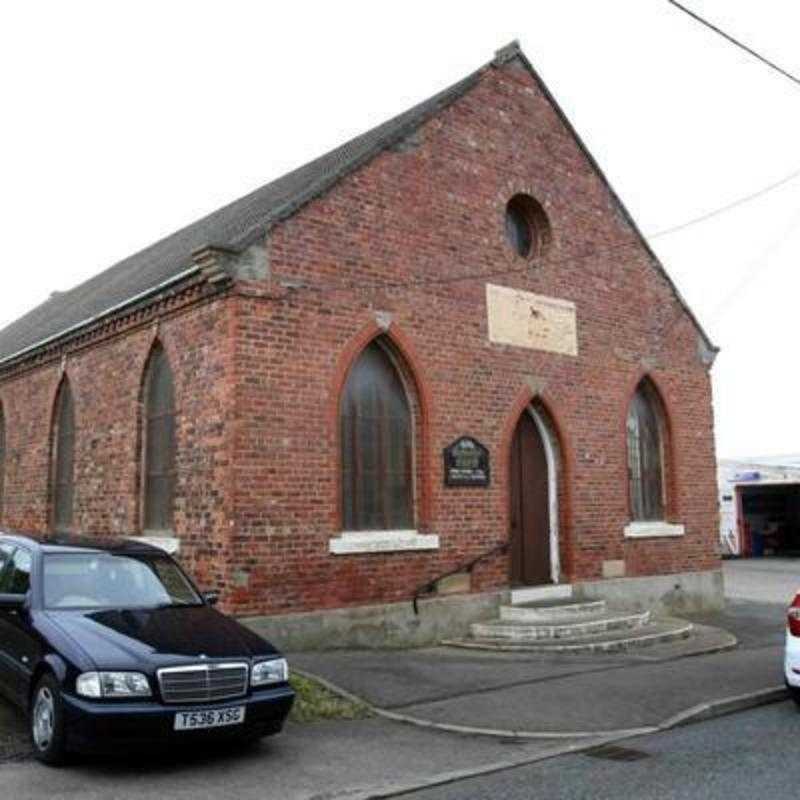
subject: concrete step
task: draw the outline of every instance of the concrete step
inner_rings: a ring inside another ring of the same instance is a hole
[[[512,642],[524,642],[554,639],[568,639],[595,635],[618,630],[627,630],[641,627],[649,623],[650,615],[648,611],[635,613],[615,612],[609,613],[604,610],[600,612],[581,613],[558,620],[532,622],[519,620],[475,623],[470,626],[471,637],[477,639],[506,640]]]
[[[547,585],[534,586],[511,589],[511,601],[512,605],[553,600],[569,601],[573,596],[573,588],[571,584],[551,584]]]
[[[550,639],[527,641],[515,641],[505,637],[495,638],[487,636],[458,640],[444,641],[444,645],[464,648],[503,652],[525,652],[543,654],[571,654],[604,653],[622,651],[690,638],[694,626],[690,623],[676,618],[660,617],[638,628],[603,631],[592,635],[580,636],[563,639]]]
[[[579,617],[583,615],[592,615],[604,613],[606,609],[605,601],[582,601],[566,602],[556,600],[518,605],[504,606],[500,607],[500,620],[504,622],[520,622],[541,623],[555,622]]]

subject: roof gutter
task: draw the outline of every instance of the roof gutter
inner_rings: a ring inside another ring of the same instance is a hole
[[[0,367],[9,362],[24,356],[61,338],[99,321],[139,301],[147,298],[201,271],[201,267],[196,265],[183,271],[151,288],[137,294],[91,317],[85,319],[61,331],[24,348],[0,360]]]

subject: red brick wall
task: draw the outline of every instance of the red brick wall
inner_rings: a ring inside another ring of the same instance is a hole
[[[407,599],[417,584],[506,539],[508,528],[507,466],[509,441],[519,414],[538,387],[561,437],[562,463],[561,520],[562,562],[571,578],[600,578],[603,560],[625,558],[628,576],[716,568],[718,527],[710,382],[698,355],[698,334],[669,287],[616,208],[609,193],[526,71],[512,67],[489,71],[477,88],[424,126],[407,146],[386,152],[274,230],[267,241],[272,281],[249,284],[237,299],[237,446],[234,461],[238,526],[233,537],[233,559],[245,572],[232,599],[241,612],[285,611]],[[391,314],[390,336],[406,359],[428,406],[421,445],[429,460],[417,492],[420,529],[440,535],[441,547],[437,552],[331,556],[328,540],[338,534],[337,398],[347,365],[378,328],[374,318],[377,311]],[[628,401],[641,375],[650,374],[663,394],[671,428],[671,519],[687,526],[685,538],[626,542],[622,531],[628,520],[625,420]],[[488,343],[484,282],[479,280],[377,290],[358,287],[502,271],[490,281],[576,302],[580,351],[578,358]],[[529,191],[547,208],[553,238],[546,261],[528,270],[510,251],[504,236],[504,203],[517,191]],[[489,489],[447,489],[443,484],[441,449],[461,434],[475,435],[492,451],[493,482]],[[507,583],[507,557],[499,556],[476,572],[473,587],[480,589]],[[279,288],[282,278],[311,286],[286,292],[282,300],[257,295]]]
[[[7,460],[3,525],[13,530],[40,533],[50,529],[50,456],[52,419],[56,392],[65,371],[74,395],[76,419],[74,529],[83,533],[103,535],[140,535],[141,531],[139,491],[142,382],[147,359],[156,336],[167,352],[175,377],[178,447],[175,527],[186,544],[184,556],[202,581],[217,586],[225,581],[225,558],[221,555],[223,538],[231,523],[231,488],[228,475],[232,405],[232,341],[228,333],[229,318],[224,299],[210,304],[171,313],[157,325],[133,326],[123,334],[91,346],[71,349],[64,360],[55,357],[50,364],[6,378],[0,384],[0,396],[5,414]]]
[[[518,416],[536,393],[559,436],[561,557],[567,578],[599,578],[603,560],[625,558],[629,576],[716,568],[718,529],[710,382],[698,355],[698,333],[584,156],[528,73],[514,65],[488,71],[477,87],[424,126],[405,146],[387,151],[269,233],[269,279],[239,284],[231,295],[165,315],[157,333],[173,364],[180,417],[176,527],[184,558],[205,586],[222,588],[226,607],[242,613],[266,613],[408,599],[418,584],[508,538],[508,447]],[[415,390],[418,528],[440,535],[441,548],[431,552],[331,556],[328,541],[340,533],[338,471],[338,397],[348,366],[371,337],[380,333],[376,312],[391,314],[389,337]],[[139,532],[139,408],[142,374],[156,331],[141,324],[102,343],[70,350],[65,364],[77,402],[76,527],[89,532]],[[0,381],[8,431],[5,525],[40,531],[47,528],[50,419],[62,364],[57,360]],[[683,539],[626,542],[627,504],[625,417],[628,400],[643,374],[650,374],[661,391],[669,418],[671,519],[687,526]],[[466,273],[493,274],[491,282],[576,302],[580,355],[573,357],[489,343],[483,279],[390,288],[384,284],[454,278]],[[504,204],[517,191],[528,191],[544,205],[553,230],[547,258],[531,267],[510,252],[504,236]],[[478,437],[491,451],[493,477],[489,489],[446,489],[443,482],[441,449],[463,433]],[[506,584],[507,556],[498,556],[475,571],[474,590]],[[282,282],[306,284],[290,290]]]

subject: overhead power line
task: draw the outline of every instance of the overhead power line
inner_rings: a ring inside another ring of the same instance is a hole
[[[772,266],[770,256],[781,248],[789,237],[798,230],[800,223],[800,214],[796,214],[790,221],[788,225],[781,231],[780,235],[773,240],[755,257],[749,261],[744,274],[740,281],[736,284],[731,289],[708,315],[711,320],[718,317],[759,277]]]
[[[795,84],[800,85],[800,78],[790,72],[726,32],[721,29],[716,25],[675,0],[667,0],[668,3],[701,24],[777,72],[790,80]]]
[[[754,192],[731,202],[725,205],[673,226],[650,234],[647,238],[656,238],[677,232],[713,218],[733,209],[750,202],[800,177],[800,169],[785,177]]]

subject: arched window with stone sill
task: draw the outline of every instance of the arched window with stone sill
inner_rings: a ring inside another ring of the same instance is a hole
[[[142,468],[142,526],[145,532],[171,532],[174,528],[174,507],[176,476],[176,410],[174,380],[172,370],[166,353],[160,344],[156,344],[152,349],[145,371],[143,390],[143,419],[141,464]]]
[[[52,493],[51,524],[54,532],[66,532],[72,530],[74,515],[75,474],[75,409],[73,395],[68,377],[65,374],[58,391],[55,405],[51,471],[52,477]]]
[[[5,411],[2,402],[0,402],[0,521],[3,521],[5,510],[5,494],[6,482],[7,460],[7,452],[6,445],[7,439]]]
[[[350,369],[340,402],[342,524],[345,531],[409,530],[415,527],[414,488],[414,415],[408,391],[389,345],[378,339],[367,345]]]
[[[667,508],[666,497],[667,482],[666,469],[666,445],[667,429],[663,403],[652,381],[646,378],[639,383],[630,403],[627,416],[628,481],[631,520],[635,522],[665,521]]]

